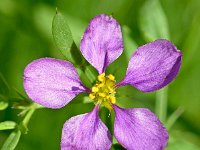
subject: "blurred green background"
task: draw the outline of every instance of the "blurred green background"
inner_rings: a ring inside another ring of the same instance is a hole
[[[35,59],[43,57],[52,57],[65,59],[56,46],[52,34],[52,21],[57,8],[65,15],[73,36],[75,43],[78,48],[81,37],[91,18],[98,14],[103,13],[109,14],[118,20],[122,27],[125,47],[124,54],[113,64],[106,70],[115,74],[118,82],[123,77],[129,59],[136,47],[146,43],[153,39],[158,37],[162,38],[167,37],[183,52],[183,63],[178,77],[169,85],[168,94],[168,111],[167,115],[169,116],[179,107],[183,108],[184,112],[170,130],[170,141],[168,145],[169,150],[200,150],[200,57],[200,0],[161,0],[159,9],[152,8],[151,4],[155,0],[64,0],[60,0],[56,1],[52,0],[21,0],[17,1],[13,0],[0,0],[0,71],[8,83],[11,88],[16,89],[24,95],[26,95],[23,88],[23,71],[26,65]],[[22,134],[16,149],[19,150],[55,150],[59,149],[62,126],[65,121],[71,117],[79,114],[91,111],[93,107],[93,103],[81,103],[80,99],[86,99],[85,95],[80,95],[75,102],[68,105],[61,109],[56,110],[48,109],[42,109],[36,110],[29,123],[28,128],[28,134]],[[118,96],[117,103],[123,107],[146,107],[155,112],[155,93],[142,93],[131,87],[122,87],[118,92]],[[8,108],[0,112],[0,122],[8,120],[12,120],[18,123],[23,119],[17,115],[20,111],[12,108],[13,103],[12,99],[19,96],[12,90],[9,96],[2,92],[4,88],[2,85],[0,94],[8,97],[9,104]],[[0,147],[1,147],[12,130],[0,131]],[[164,34],[157,34],[153,35],[157,30]],[[119,72],[116,64],[122,68]],[[148,26],[153,27],[155,28],[148,28]],[[85,76],[82,76],[83,81]]]

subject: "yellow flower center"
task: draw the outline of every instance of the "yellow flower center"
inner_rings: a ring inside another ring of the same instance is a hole
[[[116,100],[115,95],[115,87],[116,81],[115,83],[115,78],[114,76],[110,74],[107,76],[105,76],[105,73],[101,73],[103,74],[98,75],[98,80],[97,80],[95,85],[91,88],[91,93],[89,95],[90,98],[96,103],[100,104],[104,106],[110,110],[112,110],[112,104],[115,104]]]

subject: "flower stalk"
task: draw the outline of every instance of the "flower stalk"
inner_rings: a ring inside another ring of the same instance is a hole
[[[166,122],[167,110],[168,93],[168,86],[167,86],[162,89],[156,92],[156,102],[155,109],[156,113],[161,121],[164,123]]]

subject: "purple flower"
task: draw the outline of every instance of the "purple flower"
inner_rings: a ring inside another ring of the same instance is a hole
[[[106,150],[111,148],[112,142],[111,134],[108,129],[101,120],[98,115],[100,105],[106,107],[111,111],[114,110],[116,114],[114,124],[114,135],[118,141],[124,148],[132,150],[161,150],[166,146],[168,139],[168,133],[159,120],[150,110],[143,108],[134,108],[124,109],[116,106],[115,89],[128,84],[133,86],[143,92],[149,92],[157,90],[163,87],[172,81],[176,76],[180,68],[182,56],[181,52],[169,41],[162,39],[149,43],[138,48],[132,56],[129,62],[125,78],[121,81],[116,83],[114,75],[105,75],[106,67],[120,56],[123,51],[123,45],[121,29],[119,23],[111,17],[106,15],[98,15],[92,19],[87,28],[81,41],[80,49],[84,57],[92,66],[96,68],[99,74],[95,85],[90,89],[83,85],[73,65],[67,61],[50,58],[43,58],[33,61],[27,66],[24,72],[24,87],[29,97],[37,103],[49,108],[61,108],[67,104],[77,95],[84,92],[88,93],[90,98],[94,101],[95,106],[92,112],[75,116],[65,122],[62,132],[61,147],[62,150],[74,149],[83,150]]]

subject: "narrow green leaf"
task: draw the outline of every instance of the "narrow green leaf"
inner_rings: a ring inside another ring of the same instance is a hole
[[[5,79],[3,75],[2,74],[1,72],[0,75],[0,94],[7,95],[9,95],[10,88],[9,88],[8,84]]]
[[[33,104],[32,106],[33,106],[28,112],[22,122],[23,122],[24,125],[27,126],[30,120],[36,109],[36,105]]]
[[[15,88],[12,89],[16,92],[16,94],[20,96],[20,98],[24,99],[22,100],[27,100],[28,101],[27,97],[26,97],[21,93],[19,92],[21,91],[19,91]]]
[[[35,111],[39,105],[38,105],[35,103],[34,103],[30,105],[31,106],[26,109],[28,110],[23,113],[27,113],[26,114],[23,120],[19,125],[19,127],[20,131],[24,134],[27,134],[28,132],[28,127],[27,127],[30,120]]]
[[[168,130],[171,129],[171,128],[174,124],[184,111],[185,110],[181,107],[180,107],[178,108],[177,108],[175,112],[172,113],[172,114],[168,119],[166,123],[166,126]]]
[[[86,21],[84,18],[74,17],[74,16],[67,13],[65,15],[66,19],[67,17],[68,24],[70,28],[74,42],[76,46],[77,47],[79,48],[80,46],[81,38],[83,35],[86,28],[88,24],[88,22],[89,20]]]
[[[8,106],[8,102],[0,101],[0,110],[5,110]]]
[[[0,130],[5,130],[14,129],[16,127],[16,123],[12,121],[3,121],[5,122],[0,122]]]
[[[52,27],[52,31],[53,37],[57,46],[62,53],[67,59],[68,60],[72,62],[74,61],[70,50],[72,46],[73,42],[72,34],[65,17],[59,12],[57,11],[53,19]]]
[[[85,86],[90,87],[94,86],[93,85],[91,81],[87,75],[86,75],[84,70],[80,68],[76,68],[81,80]]]
[[[144,4],[140,11],[139,22],[140,28],[144,36],[145,40],[150,41],[157,40],[155,39],[162,38],[169,39],[169,33],[168,22],[162,7],[159,1],[160,0],[147,0]]]
[[[95,82],[96,82],[98,74],[96,70],[91,66],[87,66],[85,69],[85,74],[88,78],[93,85]]]
[[[21,131],[19,130],[15,130],[17,131],[13,131],[6,140],[4,144],[3,145],[1,150],[14,150],[18,143],[21,135]]]

